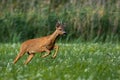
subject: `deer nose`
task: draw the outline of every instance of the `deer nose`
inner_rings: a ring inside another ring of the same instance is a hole
[[[62,33],[66,35],[67,33],[66,32]]]

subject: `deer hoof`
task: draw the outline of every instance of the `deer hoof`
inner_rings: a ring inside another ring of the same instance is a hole
[[[55,57],[57,56],[52,56],[53,59],[57,58]]]

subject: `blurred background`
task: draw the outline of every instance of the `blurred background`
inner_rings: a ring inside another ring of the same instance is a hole
[[[104,42],[120,42],[120,0],[0,0],[0,43],[9,42],[13,42],[11,43],[17,42],[21,42],[28,39],[44,36],[52,33],[55,29],[55,25],[58,20],[59,20],[66,24],[66,30],[68,34],[60,39],[60,40],[65,41],[88,41],[99,42],[97,41]]]

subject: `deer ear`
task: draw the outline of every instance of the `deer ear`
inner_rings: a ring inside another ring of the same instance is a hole
[[[57,22],[56,24],[56,28],[58,28],[60,26],[60,22]]]

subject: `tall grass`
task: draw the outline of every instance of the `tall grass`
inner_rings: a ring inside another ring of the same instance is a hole
[[[0,42],[15,42],[22,41],[27,39],[41,36],[49,34],[55,29],[55,23],[59,20],[66,23],[66,29],[68,33],[67,37],[66,38],[67,41],[74,39],[80,39],[84,41],[120,41],[120,15],[120,1],[118,0],[101,0],[97,1],[93,0],[65,0],[67,1],[61,0],[62,1],[56,0],[28,0],[1,0],[0,3]]]

